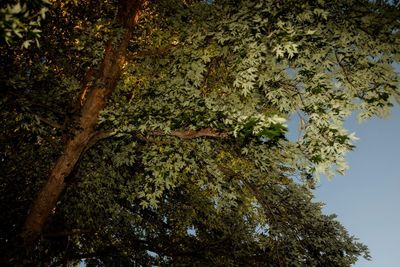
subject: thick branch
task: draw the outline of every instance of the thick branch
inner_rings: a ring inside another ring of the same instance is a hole
[[[221,138],[227,138],[230,134],[226,132],[221,132],[211,128],[202,128],[204,129],[196,130],[176,130],[169,132],[171,133],[158,132],[154,132],[149,135],[162,136],[172,136],[177,137],[181,139],[193,139],[202,137]]]

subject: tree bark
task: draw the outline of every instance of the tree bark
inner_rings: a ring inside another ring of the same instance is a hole
[[[132,36],[133,28],[137,25],[140,15],[140,10],[145,0],[123,0],[119,2],[119,7],[117,17],[118,22],[125,28],[125,32],[119,44],[114,45],[109,41],[106,46],[97,81],[87,94],[81,110],[80,115],[74,122],[77,126],[65,145],[62,155],[60,156],[51,170],[48,179],[39,192],[31,208],[25,221],[21,236],[26,246],[32,245],[38,238],[42,232],[49,218],[54,214],[56,206],[61,194],[65,188],[65,178],[71,173],[90,140],[95,134],[95,127],[98,121],[100,111],[105,107],[107,100],[116,87],[121,75],[123,65],[125,62],[129,42]]]

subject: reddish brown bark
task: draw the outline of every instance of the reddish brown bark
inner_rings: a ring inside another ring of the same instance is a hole
[[[221,138],[227,138],[230,134],[226,132],[221,132],[211,128],[201,128],[203,129],[195,130],[175,130],[169,133],[155,132],[154,132],[149,135],[168,136],[173,136],[177,137],[181,139],[193,139],[202,137]]]
[[[118,21],[126,30],[124,35],[119,44],[113,46],[111,42],[107,43],[98,79],[100,80],[93,84],[100,84],[100,86],[92,87],[87,93],[81,111],[80,115],[75,122],[79,125],[73,133],[71,138],[66,143],[62,155],[59,157],[51,171],[48,179],[41,189],[33,203],[25,222],[21,235],[26,245],[33,244],[41,234],[46,223],[55,211],[56,204],[65,187],[65,178],[71,173],[84,150],[95,133],[95,129],[99,116],[101,110],[105,107],[107,99],[114,90],[120,78],[127,51],[127,47],[132,36],[132,29],[138,22],[140,15],[140,8],[145,0],[125,0],[120,2],[118,17]]]

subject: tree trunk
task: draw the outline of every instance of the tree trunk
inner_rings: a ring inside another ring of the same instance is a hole
[[[47,220],[54,214],[56,205],[65,187],[65,178],[71,173],[89,141],[95,132],[95,127],[98,121],[100,111],[105,107],[108,98],[114,90],[120,78],[127,51],[127,47],[132,36],[132,30],[137,23],[140,15],[140,8],[145,0],[124,0],[120,2],[117,17],[118,21],[125,29],[125,33],[119,44],[113,46],[111,42],[107,43],[98,79],[95,86],[90,89],[84,102],[79,116],[75,122],[78,126],[74,131],[71,138],[66,142],[62,155],[59,157],[51,171],[48,179],[39,192],[31,208],[25,221],[21,235],[26,246],[33,245],[42,232]]]

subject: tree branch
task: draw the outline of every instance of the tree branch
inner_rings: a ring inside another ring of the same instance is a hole
[[[95,232],[94,230],[88,229],[72,229],[70,230],[66,230],[58,232],[47,233],[43,235],[43,237],[48,238],[52,238],[68,236],[80,235],[86,233],[94,234]]]
[[[349,85],[353,87],[355,89],[357,89],[357,87],[355,86],[350,78],[350,76],[347,71],[346,67],[344,66],[342,62],[339,58],[337,54],[336,50],[334,50],[334,54],[338,64],[342,70],[344,75],[345,80],[349,83]]]
[[[231,179],[234,177],[236,177],[248,188],[251,193],[256,199],[259,204],[263,207],[265,215],[268,217],[272,218],[275,222],[278,221],[276,217],[276,213],[269,204],[258,189],[256,185],[249,181],[239,173],[238,173],[231,169],[227,167],[221,165],[217,168],[223,173]]]
[[[54,128],[59,129],[63,129],[63,126],[53,121],[42,117],[38,115],[34,115],[38,120]]]
[[[115,135],[118,132],[114,130],[111,131],[101,131],[93,133],[88,143],[82,153],[82,155],[89,149],[93,146],[99,141],[103,139],[105,139]]]
[[[127,59],[130,60],[134,60],[146,57],[155,57],[153,56],[159,57],[167,54],[177,47],[177,44],[173,44],[175,43],[172,44],[164,47],[154,49],[137,51],[128,53],[127,55]]]
[[[171,136],[186,140],[204,137],[216,138],[220,138],[224,139],[229,137],[230,134],[227,132],[221,132],[211,128],[204,128],[197,130],[175,130],[168,133],[159,131],[151,132],[142,138],[136,137],[140,140],[147,142],[152,142],[160,145],[165,144],[170,144],[164,141],[153,140],[147,136]],[[111,130],[109,131],[105,131],[95,132],[90,139],[83,153],[83,154],[100,140],[108,138],[113,136],[117,134],[117,130]]]
[[[229,134],[228,132],[223,132],[210,128],[201,128],[203,129],[195,130],[176,130],[172,131],[169,133],[160,132],[156,132],[150,133],[150,135],[159,136],[173,136],[182,139],[193,139],[202,137],[221,138],[226,138],[230,135]]]

